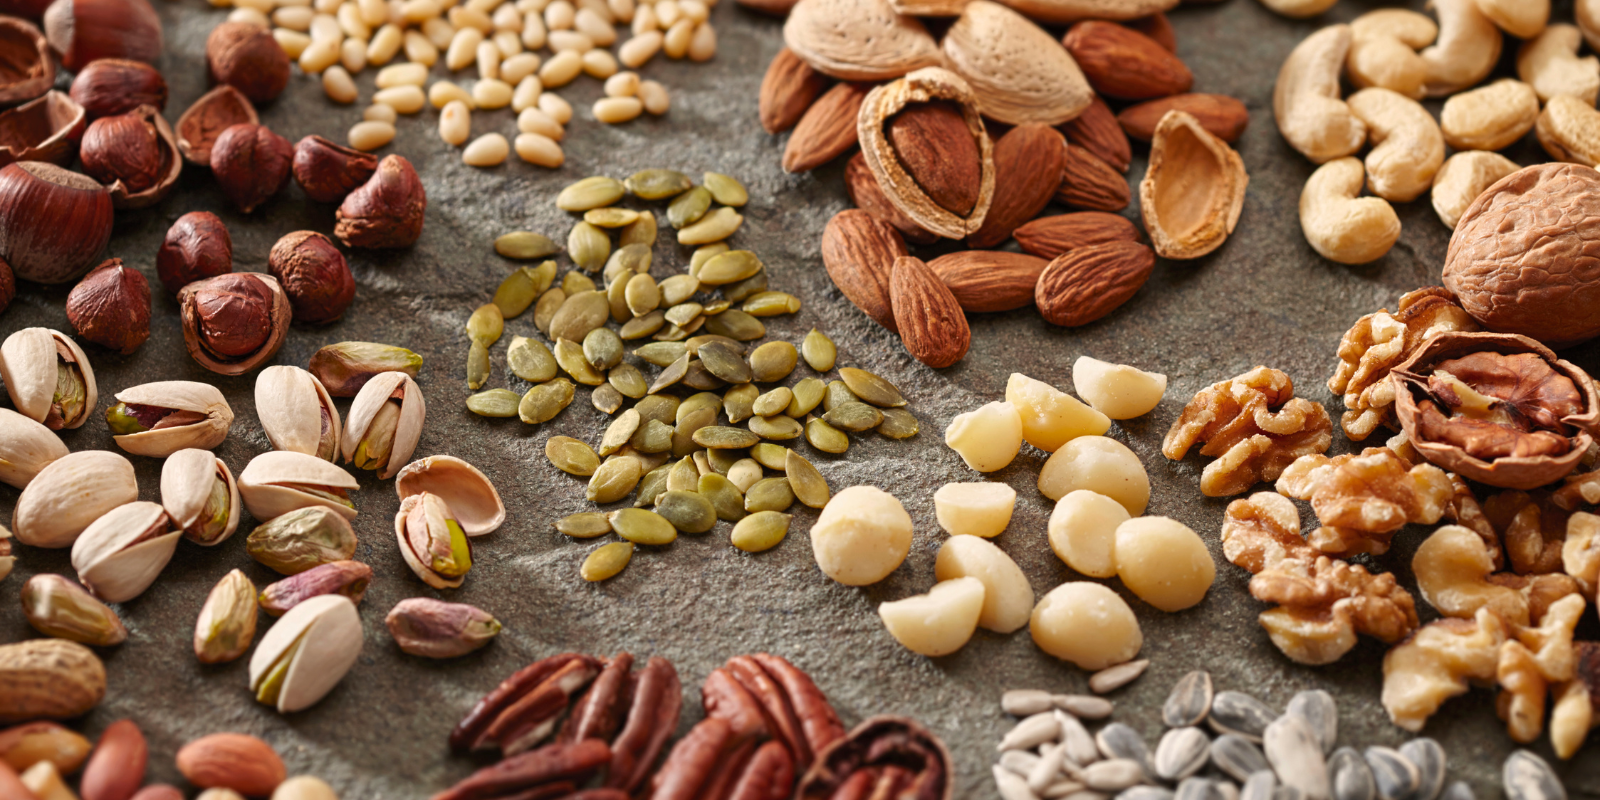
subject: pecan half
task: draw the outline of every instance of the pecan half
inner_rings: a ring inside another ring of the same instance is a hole
[[[677,727],[681,710],[681,684],[677,673],[671,662],[659,657],[651,657],[644,668],[630,677],[632,701],[624,727],[612,743],[612,752],[605,787],[632,793],[644,784],[665,744]]]
[[[605,743],[595,740],[585,740],[570,744],[555,744],[511,757],[478,771],[449,789],[433,796],[432,800],[494,800],[514,798],[526,800],[537,797],[564,797],[572,792],[575,784],[580,784],[610,760],[611,750]],[[549,793],[556,787],[545,784],[564,784],[560,793]]]
[[[632,687],[631,674],[634,659],[631,654],[623,652],[610,659],[583,697],[579,699],[563,728],[561,741],[576,741],[592,738],[610,742],[621,725],[628,706]]]
[[[654,800],[723,800],[731,791],[735,782],[752,759],[758,743],[751,734],[738,731],[726,718],[708,717],[699,723],[675,745],[653,782],[650,797]]]
[[[588,683],[600,670],[599,661],[590,656],[568,653],[541,659],[510,676],[478,702],[450,734],[450,746],[458,752],[501,747],[508,743],[522,745],[523,750],[537,741],[524,741],[539,727],[547,723],[552,727],[566,707],[571,695]],[[550,706],[557,698],[561,702],[550,712]],[[585,673],[589,676],[578,684],[578,677]],[[551,692],[561,692],[561,698],[553,697]]]
[[[894,798],[908,800],[950,800],[954,792],[950,778],[951,758],[943,743],[932,733],[913,721],[902,717],[880,716],[868,719],[817,755],[817,760],[801,780],[794,800],[829,800],[833,798]]]

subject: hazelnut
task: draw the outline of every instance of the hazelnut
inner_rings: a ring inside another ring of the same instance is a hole
[[[345,258],[331,240],[322,234],[310,231],[297,231],[282,237],[273,247],[269,256],[270,273],[279,281],[289,298],[295,321],[311,324],[325,324],[338,320],[353,301],[356,289],[354,280]]]
[[[0,17],[0,57],[7,66],[0,78],[0,104],[10,105],[32,100],[44,94],[53,85],[56,69],[45,38],[36,27],[22,20],[11,17]]]
[[[231,237],[224,223],[212,213],[200,211],[185,214],[171,226],[156,256],[157,274],[166,290],[175,296],[183,286],[196,281],[232,272],[232,248]]]
[[[158,62],[163,50],[162,28],[158,15],[148,0],[55,0],[43,14],[43,26],[50,45],[61,57],[62,67],[76,72],[95,60],[108,58],[126,58],[154,64]]]
[[[85,172],[101,183],[109,186],[120,183],[132,192],[141,192],[153,187],[161,176],[162,146],[153,121],[144,115],[131,113],[101,118],[89,125],[80,147],[80,154]]]
[[[389,155],[382,160],[371,178],[347,197],[336,212],[337,220],[335,234],[346,246],[375,249],[408,247],[415,243],[422,231],[426,206],[426,194],[420,179],[409,161],[399,155]]]
[[[63,283],[74,280],[96,264],[112,233],[113,209],[109,192],[90,178],[47,163],[19,162],[0,168],[0,257],[9,263],[17,278],[42,283]]]
[[[282,345],[292,317],[288,300],[276,278],[255,273],[229,273],[187,284],[179,293],[185,343],[192,357],[204,367],[219,374],[230,375],[242,374],[273,357]]]
[[[148,282],[142,273],[123,265],[121,259],[112,258],[102,263],[82,279],[69,293],[66,302],[66,313],[71,324],[80,337],[125,355],[134,353],[150,334],[151,296]]]
[[[50,4],[50,0],[0,0],[0,14],[12,15],[36,22],[40,19]]]
[[[211,152],[211,167],[216,178],[225,193],[242,212],[249,213],[280,191],[289,179],[292,157],[292,148],[287,140],[262,125],[237,124],[223,131]]]
[[[179,148],[186,160],[193,164],[209,167],[211,163],[211,154],[217,139],[224,130],[236,124],[257,124],[259,119],[254,107],[244,95],[231,86],[221,85],[210,91],[189,107],[179,119],[176,128]]]
[[[155,67],[142,62],[124,59],[103,59],[91,63],[76,75],[70,89],[70,97],[82,106],[90,120],[129,112],[142,105],[149,105],[164,111],[168,97],[168,87],[162,75]]]
[[[66,166],[72,161],[76,144],[81,140],[86,128],[86,116],[82,108],[67,95],[56,91],[50,91],[42,97],[20,106],[0,113],[0,166],[19,161],[40,161]]]
[[[206,41],[206,54],[208,74],[212,82],[234,86],[254,103],[263,104],[276,99],[286,87],[290,72],[289,58],[270,31],[255,24],[242,22],[225,22],[213,29]]]
[[[0,259],[0,313],[3,313],[15,297],[16,292],[15,279],[10,266],[4,261]]]
[[[369,180],[377,169],[377,158],[370,154],[336,144],[320,136],[309,135],[296,144],[293,163],[293,173],[306,195],[314,201],[327,203],[340,202],[354,190]]]

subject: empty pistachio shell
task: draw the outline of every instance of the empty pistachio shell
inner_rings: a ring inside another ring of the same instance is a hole
[[[452,658],[468,654],[485,646],[501,631],[502,626],[493,616],[471,605],[445,602],[429,598],[409,598],[398,603],[385,618],[385,623],[400,649],[409,654],[431,658]]]
[[[309,370],[323,385],[328,393],[335,397],[355,397],[364,385],[374,377],[385,372],[402,372],[415,378],[424,364],[421,356],[407,349],[391,345],[365,342],[341,342],[325,346],[317,351],[310,360]]]
[[[149,502],[131,502],[108,512],[83,531],[72,546],[72,562],[80,581],[98,597],[108,602],[123,602],[138,596],[150,586],[172,557],[181,533],[169,529],[167,513],[160,505]]]
[[[341,427],[339,414],[328,391],[312,373],[297,367],[280,365],[266,368],[258,376],[255,389],[256,407],[263,429],[274,449],[305,453],[330,461],[337,457],[341,438]]]
[[[237,529],[241,506],[240,494],[233,476],[224,462],[207,450],[187,449],[171,454],[163,465],[161,480],[161,501],[173,525],[190,541],[206,546],[219,544],[229,538]]]
[[[405,497],[395,518],[395,530],[403,558],[414,573],[426,583],[436,589],[460,587],[472,564],[471,545],[469,538],[447,503],[438,495],[422,492]]]
[[[194,652],[201,663],[214,664],[233,661],[243,655],[250,647],[256,630],[257,609],[255,587],[242,571],[235,569],[223,577],[211,590],[197,620],[193,643]]]
[[[351,560],[340,560],[323,564],[272,583],[262,589],[258,599],[261,609],[274,616],[280,616],[299,604],[313,597],[330,594],[342,595],[359,605],[371,580],[372,570],[367,564]]]
[[[69,337],[57,331],[38,327],[21,329],[8,336],[0,346],[0,375],[17,411],[53,430],[76,428],[84,424],[95,409],[98,398],[93,370],[81,348]]]
[[[344,517],[324,506],[311,506],[289,512],[260,525],[246,539],[246,552],[257,561],[285,575],[294,575],[324,564],[349,559],[354,553],[358,544],[357,537]]]
[[[246,507],[257,520],[270,520],[294,510],[314,506],[326,506],[348,519],[353,519],[357,513],[348,496],[349,491],[359,488],[359,482],[346,471],[330,463],[302,453],[274,451],[255,456],[238,477],[238,489]]]
[[[23,490],[45,466],[67,455],[69,451],[57,436],[41,423],[9,409],[0,409],[0,482]]]
[[[505,507],[496,489],[484,473],[462,459],[447,455],[434,455],[407,464],[397,475],[395,486],[399,499],[425,492],[437,495],[445,501],[468,536],[480,536],[496,530],[505,520]]]
[[[348,598],[338,595],[324,595],[304,602],[294,608],[266,633],[250,661],[250,687],[260,702],[273,706],[281,713],[290,713],[312,706],[333,689],[355,663],[361,652],[363,636],[361,621],[355,606]]]
[[[410,458],[420,436],[425,415],[425,402],[419,387],[409,375],[397,371],[377,375],[365,385],[353,401],[343,435],[342,452],[344,461],[362,469],[375,470],[381,479],[391,479]]]
[[[210,450],[226,439],[234,414],[219,389],[209,384],[187,381],[164,381],[141,385],[116,393],[118,403],[107,409],[106,418],[115,442],[127,452],[153,457],[165,457],[178,450],[192,448]]]
[[[54,461],[40,471],[18,497],[12,521],[15,535],[18,541],[31,546],[49,548],[61,548],[71,546],[82,531],[107,511],[138,499],[138,489],[132,464],[125,458],[113,452],[94,450],[69,454]]]
[[[115,612],[79,586],[59,575],[37,574],[24,583],[21,593],[21,603],[24,615],[34,628],[47,636],[67,639],[94,646],[112,646],[127,640],[127,631]]]

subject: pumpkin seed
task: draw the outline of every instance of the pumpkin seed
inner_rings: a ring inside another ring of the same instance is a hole
[[[705,327],[709,333],[724,336],[740,341],[750,341],[762,338],[766,333],[765,326],[756,318],[742,311],[732,309],[708,318]]]
[[[764,478],[762,467],[753,458],[745,457],[734,463],[728,470],[726,476],[741,493],[747,492],[750,487]]]
[[[730,302],[725,300],[709,300],[705,303],[703,311],[704,316],[709,317],[719,314],[727,310],[731,306]]]
[[[565,379],[558,378],[551,381],[533,386],[522,398],[518,408],[518,415],[523,422],[531,424],[539,424],[554,418],[571,403],[575,395],[575,387],[571,382]]]
[[[622,341],[613,330],[601,326],[589,332],[583,339],[582,352],[589,365],[596,370],[608,370],[620,364],[624,354]]]
[[[606,281],[613,281],[625,271],[642,274],[648,273],[653,263],[653,253],[648,244],[630,244],[619,248],[608,257],[603,274]]]
[[[768,511],[784,511],[794,504],[795,498],[787,479],[783,477],[763,478],[751,486],[745,493],[745,511],[753,513]]]
[[[620,324],[634,317],[626,302],[626,286],[634,273],[625,271],[614,280],[608,284],[605,292],[607,300],[610,319]]]
[[[508,367],[515,376],[531,383],[543,382],[555,377],[558,365],[552,353],[542,342],[515,335],[508,346],[507,355]]]
[[[695,432],[705,427],[715,424],[717,417],[717,408],[695,408],[686,413],[680,413],[672,438],[672,450],[675,455],[682,456],[690,454],[701,448],[693,439]]]
[[[682,422],[689,416],[703,409],[715,413],[720,411],[722,398],[713,392],[699,392],[681,401],[677,408],[676,422]]]
[[[482,387],[487,381],[490,375],[490,361],[488,351],[484,345],[476,341],[470,344],[467,365],[467,384],[469,389],[476,390]]]
[[[719,426],[708,426],[695,432],[692,439],[698,444],[709,449],[743,449],[751,447],[760,442],[760,437],[754,432],[738,428]]]
[[[611,422],[603,434],[598,453],[601,457],[611,455],[630,442],[635,432],[639,430],[642,422],[641,417],[637,409],[628,409]]]
[[[705,172],[703,176],[703,184],[710,193],[715,201],[726,206],[742,206],[748,202],[748,193],[745,187],[737,179],[724,174],[712,172]]]
[[[613,414],[620,408],[624,401],[623,395],[608,383],[597,387],[591,393],[591,403],[596,409],[606,414]]]
[[[679,244],[688,246],[701,245],[725,240],[740,228],[744,219],[737,211],[728,207],[720,207],[699,217],[698,221],[682,226],[674,226],[679,228],[677,238]]]
[[[593,176],[582,179],[563,188],[556,198],[557,207],[566,211],[579,212],[614,204],[625,196],[625,188],[622,182],[606,176]]]
[[[583,214],[583,221],[601,228],[619,228],[637,221],[639,215],[637,211],[623,208],[607,207],[591,209]]]
[[[666,310],[665,317],[668,322],[681,327],[687,325],[701,315],[704,309],[702,304],[694,302],[685,302],[674,305]]]
[[[471,341],[482,345],[486,348],[498,341],[503,332],[504,320],[500,307],[490,302],[479,307],[470,315],[465,327]]]
[[[658,420],[650,420],[640,426],[630,442],[633,447],[643,453],[661,453],[670,451],[673,447],[674,439],[674,428]]]
[[[658,341],[669,342],[678,342],[682,341],[688,337],[689,333],[681,327],[669,322],[651,338]]]
[[[683,303],[692,297],[699,291],[699,282],[695,277],[685,274],[671,276],[661,281],[658,286],[661,296],[661,306],[670,307]]]
[[[575,538],[595,538],[606,534],[612,531],[611,525],[606,515],[600,512],[581,512],[566,517],[556,522],[555,527],[560,533]]]
[[[604,376],[593,368],[585,356],[582,346],[569,339],[559,338],[556,343],[553,353],[558,365],[576,382],[591,386],[599,386],[605,382]]]
[[[586,492],[586,497],[591,503],[604,504],[621,500],[633,490],[642,476],[640,460],[634,458],[624,457],[607,460],[596,470],[589,483]]]
[[[1545,760],[1528,750],[1517,750],[1508,757],[1502,766],[1502,782],[1508,800],[1566,800],[1567,794],[1563,784]]]
[[[805,433],[807,441],[814,447],[823,452],[834,454],[842,454],[847,451],[850,443],[848,435],[827,423],[824,419],[814,418],[805,423]]]
[[[1208,761],[1210,740],[1203,731],[1195,727],[1171,728],[1163,735],[1157,747],[1154,757],[1155,774],[1165,781],[1181,781],[1197,773]]]
[[[779,415],[770,417],[756,416],[752,417],[747,424],[750,430],[762,438],[772,440],[788,440],[799,438],[804,432],[803,427],[799,421],[785,415]]]
[[[647,169],[635,173],[627,178],[624,184],[626,189],[637,197],[647,200],[659,200],[678,195],[692,188],[693,184],[691,179],[683,173],[666,169]]]
[[[548,460],[557,468],[569,474],[586,477],[593,475],[600,464],[599,457],[587,444],[575,438],[564,436],[553,436],[546,442],[545,451]]]
[[[494,241],[495,251],[503,257],[520,260],[529,260],[546,257],[559,251],[556,244],[546,235],[522,230],[502,235]]]
[[[822,405],[825,411],[831,411],[839,406],[849,402],[856,402],[860,400],[841,380],[835,380],[828,383]]]
[[[697,354],[700,348],[712,343],[720,343],[728,347],[741,356],[745,355],[746,349],[742,343],[727,337],[707,334],[687,340],[686,345],[690,351]]]
[[[1377,800],[1377,787],[1374,775],[1370,767],[1357,751],[1350,747],[1343,747],[1338,749],[1329,757],[1328,768],[1331,784],[1331,797],[1335,800]]]
[[[917,435],[920,429],[920,424],[914,415],[902,408],[889,408],[882,410],[883,420],[877,427],[879,433],[891,439],[902,440]]]
[[[724,411],[730,422],[737,424],[752,416],[754,402],[760,394],[758,389],[754,385],[746,383],[735,387],[726,392],[723,398],[723,405]]]
[[[698,273],[705,263],[717,256],[727,252],[731,249],[725,242],[717,242],[697,248],[692,254],[687,274],[698,279]]]
[[[676,229],[682,229],[699,221],[705,216],[711,205],[712,197],[708,189],[698,186],[687,189],[680,194],[668,205],[667,216],[670,224]]]
[[[826,391],[826,386],[820,379],[809,377],[800,380],[789,388],[790,394],[790,402],[782,412],[797,419],[806,416],[820,404]]]
[[[615,576],[624,570],[630,561],[635,545],[630,542],[614,542],[602,546],[593,551],[585,560],[580,570],[581,577],[586,581],[595,582],[603,581]]]
[[[619,336],[624,340],[635,340],[649,336],[659,331],[666,323],[664,312],[657,310],[624,322],[619,332]]]
[[[719,519],[732,522],[737,522],[745,517],[743,495],[731,481],[719,474],[702,475],[699,480],[697,492],[711,503]]]
[[[707,532],[714,526],[717,520],[716,509],[708,499],[693,491],[677,490],[669,490],[658,497],[655,509],[657,513],[669,521],[678,531],[688,534],[695,534]],[[696,487],[699,480],[697,476]]]
[[[840,368],[840,377],[848,388],[862,401],[881,408],[906,406],[906,401],[900,392],[892,383],[870,372],[854,368]]]
[[[548,286],[548,280],[542,288],[538,282],[538,274],[534,268],[522,267],[514,271],[504,279],[497,289],[492,302],[498,307],[504,319],[514,318],[525,312]]]
[[[870,405],[858,401],[845,403],[825,413],[822,418],[828,424],[843,431],[860,432],[877,427],[883,420],[882,412]]]
[[[1338,715],[1336,703],[1330,694],[1322,690],[1308,690],[1297,693],[1291,700],[1284,713],[1299,716],[1307,720],[1316,735],[1324,753],[1330,753],[1336,745],[1338,734]],[[1435,795],[1442,787],[1443,775],[1440,775],[1440,785],[1435,787]],[[1425,798],[1414,798],[1414,800],[1434,800],[1433,795]]]
[[[480,416],[495,418],[507,418],[516,416],[520,396],[508,389],[493,389],[469,396],[466,403],[468,410]]]
[[[812,508],[821,509],[826,505],[831,496],[827,481],[809,461],[792,450],[786,456],[785,471],[792,491],[800,502]]]
[[[639,399],[646,395],[648,387],[641,372],[631,364],[623,363],[612,368],[607,375],[607,382],[622,395],[632,399]]]
[[[730,538],[731,543],[740,550],[753,553],[765,551],[778,545],[786,536],[792,516],[775,511],[761,511],[745,517],[735,525]]]
[[[653,506],[657,498],[667,490],[667,481],[671,469],[671,465],[662,465],[645,474],[641,479],[634,506],[636,508],[647,508]]]
[[[748,457],[748,450],[740,448],[719,448],[708,450],[706,454],[708,463],[712,472],[726,477],[736,463]]]
[[[787,460],[789,449],[781,445],[765,442],[753,446],[750,450],[750,456],[765,468],[780,471],[786,470]]]
[[[692,360],[682,382],[685,386],[702,391],[710,391],[724,388],[728,383],[713,375],[700,360]]]
[[[619,244],[624,247],[632,245],[640,245],[651,246],[655,243],[658,233],[658,224],[653,211],[640,211],[637,220],[623,228],[620,233]]]
[[[1234,733],[1256,742],[1260,742],[1267,728],[1279,715],[1258,699],[1245,693],[1234,691],[1225,691],[1216,694],[1207,720],[1209,725],[1219,733]]]
[[[636,274],[627,282],[626,295],[628,307],[634,317],[642,316],[656,309],[661,300],[659,288],[653,278],[646,274]]]
[[[669,395],[651,395],[639,400],[634,409],[640,412],[642,420],[648,420],[655,419],[664,422],[671,422],[675,421],[677,409],[681,406],[679,399]]]
[[[589,223],[581,221],[575,224],[568,237],[568,252],[573,264],[587,272],[598,272],[604,267],[611,252],[611,246],[609,238],[603,229]]]
[[[687,348],[682,342],[656,342],[641,346],[634,351],[634,355],[644,361],[658,367],[665,367],[670,365],[686,354]]]
[[[649,389],[649,394],[656,394],[677,383],[687,374],[690,360],[689,354],[686,352],[663,370]]]
[[[548,336],[550,332],[550,327],[555,315],[567,298],[565,290],[559,287],[548,290],[541,295],[534,308],[534,322],[536,329]]]
[[[1206,718],[1214,699],[1211,676],[1205,670],[1195,670],[1184,675],[1173,686],[1163,706],[1162,713],[1163,722],[1169,727],[1183,727],[1197,725]]]
[[[566,339],[580,343],[589,332],[604,325],[609,316],[609,304],[605,294],[593,290],[579,292],[568,297],[557,312],[551,322],[549,335],[554,339]]]
[[[669,469],[666,487],[667,491],[679,491],[694,492],[698,486],[699,472],[692,457],[684,457]]]
[[[620,537],[635,544],[650,545],[664,545],[673,542],[677,537],[677,531],[669,521],[655,512],[640,508],[627,508],[611,512],[608,518],[612,528]]]
[[[577,271],[569,271],[563,276],[562,287],[568,297],[585,291],[596,291],[598,288],[593,279]]]
[[[1419,774],[1418,788],[1410,796],[1411,800],[1435,800],[1443,788],[1446,772],[1446,753],[1436,740],[1426,737],[1418,737],[1403,744],[1399,750],[1400,754],[1409,760],[1417,767]],[[1330,695],[1329,702],[1333,701]]]
[[[696,276],[703,285],[719,286],[747,279],[763,269],[763,264],[754,252],[746,250],[731,250],[711,258],[701,267]]]
[[[720,342],[713,342],[699,348],[698,355],[707,370],[718,378],[733,384],[748,384],[752,379],[752,368],[737,351]]]
[[[743,301],[742,310],[756,317],[766,317],[797,313],[801,308],[801,303],[798,297],[784,292],[770,291],[764,291],[753,295]]]
[[[781,386],[757,397],[752,406],[753,413],[759,416],[772,416],[784,412],[794,400],[793,392],[788,388]]]
[[[1213,741],[1210,747],[1211,758],[1217,767],[1237,780],[1246,781],[1254,774],[1262,770],[1270,770],[1270,765],[1265,756],[1256,745],[1243,737],[1231,734],[1226,734]]]
[[[791,374],[798,361],[797,349],[789,342],[775,341],[758,346],[750,355],[750,363],[756,382],[775,382],[784,380]]]
[[[721,293],[725,300],[730,303],[741,302],[767,291],[769,287],[767,271],[764,269],[744,280],[721,286]]]

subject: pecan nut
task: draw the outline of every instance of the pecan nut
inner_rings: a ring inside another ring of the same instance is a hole
[[[1162,453],[1172,460],[1181,460],[1195,444],[1205,442],[1199,453],[1219,458],[1205,467],[1201,480],[1202,493],[1216,497],[1240,494],[1259,482],[1276,480],[1289,465],[1302,456],[1326,452],[1331,442],[1331,421],[1321,404],[1294,397],[1292,381],[1284,372],[1258,366],[1247,373],[1200,391],[1187,405],[1164,439]]]
[[[590,656],[568,653],[542,659],[513,674],[478,702],[450,734],[451,749],[461,752],[499,748],[508,755],[528,749],[554,731],[555,723],[566,710],[573,696],[600,672],[600,662]]]
[[[628,705],[631,688],[630,678],[634,659],[631,654],[623,652],[608,660],[593,683],[575,705],[562,730],[560,741],[580,741],[584,739],[598,739],[609,743],[621,725]]]
[[[666,743],[677,727],[681,711],[681,683],[675,668],[665,658],[651,657],[644,668],[630,677],[631,703],[625,724],[612,743],[612,754],[605,787],[632,794],[645,783]]]
[[[950,800],[953,796],[950,755],[941,740],[916,722],[902,717],[880,716],[868,719],[818,754],[816,761],[801,780],[794,800],[826,800],[837,797],[891,797],[921,800]]]
[[[611,759],[611,750],[605,743],[597,740],[585,740],[569,744],[554,744],[510,757],[498,763],[479,770],[446,791],[433,795],[432,800],[494,800],[513,797],[520,799],[566,797]]]

